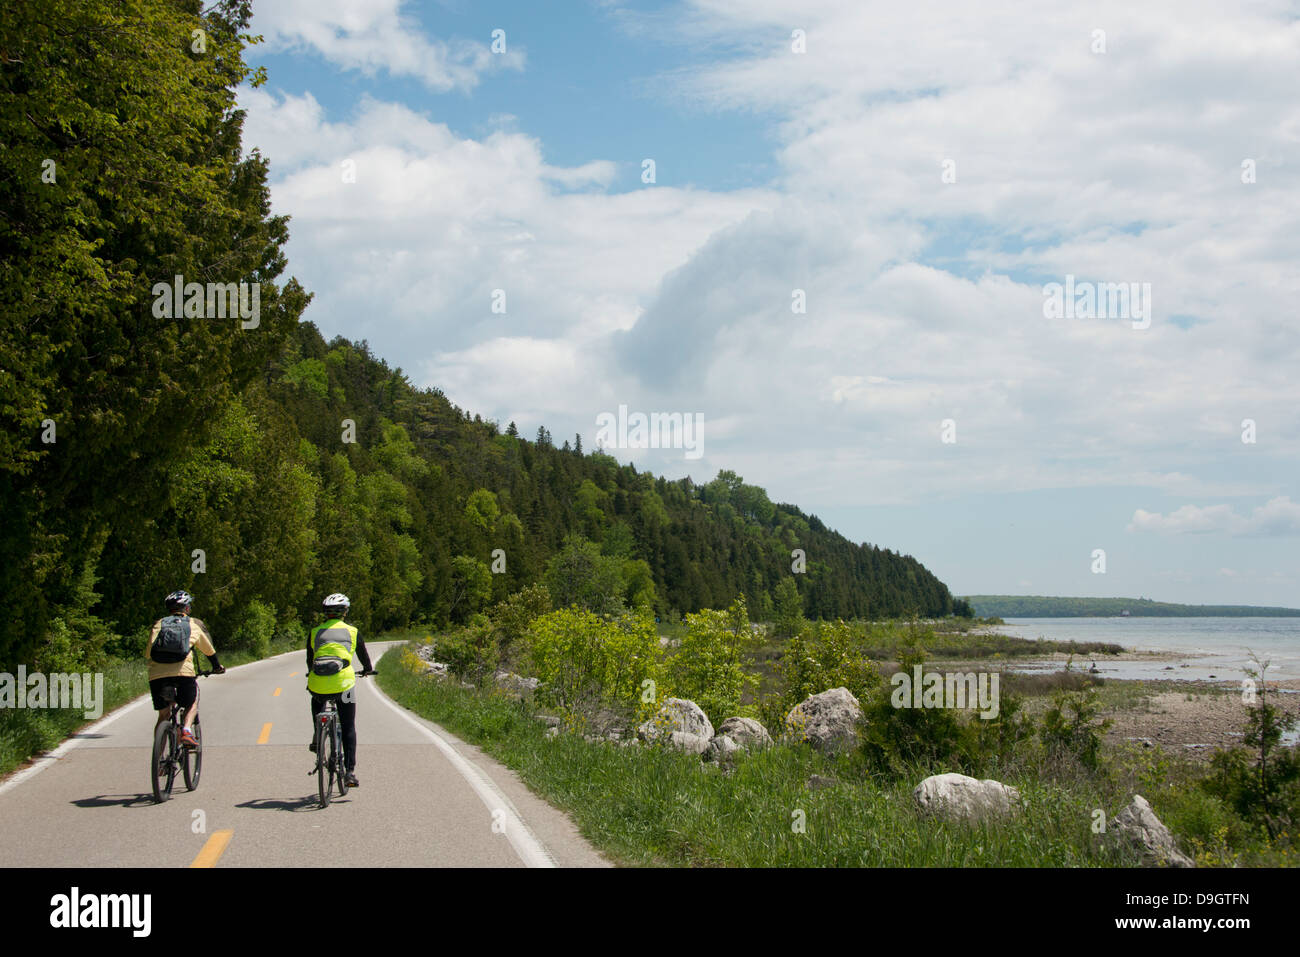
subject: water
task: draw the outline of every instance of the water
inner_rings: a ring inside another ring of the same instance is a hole
[[[1243,668],[1251,665],[1250,652],[1255,652],[1262,661],[1272,661],[1265,675],[1269,682],[1300,679],[1300,618],[1176,618],[1124,618],[1035,618],[1009,619],[995,630],[1022,637],[1068,641],[1117,643],[1129,650],[1161,653],[1174,656],[1143,660],[1116,661],[1107,655],[1076,657],[1075,666],[1087,670],[1094,661],[1102,677],[1225,681],[1239,681],[1246,677]]]

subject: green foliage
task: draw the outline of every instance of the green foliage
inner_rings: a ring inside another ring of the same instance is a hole
[[[880,685],[879,673],[871,661],[863,654],[854,629],[843,621],[813,625],[812,658],[815,664],[814,683],[821,686],[819,691],[843,686],[861,700]]]
[[[1235,809],[1243,818],[1263,825],[1274,838],[1300,825],[1300,751],[1279,746],[1286,723],[1275,706],[1269,703],[1267,685],[1263,677],[1269,663],[1256,663],[1256,667],[1246,669],[1248,675],[1258,682],[1259,692],[1256,704],[1248,709],[1243,740],[1245,747],[1217,751],[1210,761],[1214,773],[1203,782],[1207,792],[1219,798]]]
[[[8,597],[0,625],[0,662],[29,661],[71,599],[94,541],[109,532],[100,572],[106,608],[139,586],[139,578],[110,564],[125,543],[146,547],[155,534],[140,517],[158,515],[192,443],[201,443],[228,405],[281,351],[309,298],[295,282],[275,283],[286,266],[287,219],[270,215],[266,162],[256,151],[243,155],[236,88],[257,75],[243,61],[249,5],[229,0],[207,5],[135,0],[109,5],[51,0],[9,5],[0,21],[0,144],[0,315],[0,356],[0,511],[6,518],[0,541],[0,592]],[[186,281],[258,282],[261,314],[255,333],[230,320],[157,315],[154,287],[179,275]],[[190,46],[192,30],[204,30],[208,49],[199,55]],[[58,429],[54,443],[39,440],[47,419]]]
[[[509,648],[523,637],[534,620],[550,612],[552,608],[550,596],[545,586],[538,584],[523,589],[499,603],[492,609],[490,617],[498,631],[500,644],[503,649]]]
[[[264,657],[269,653],[271,642],[274,636],[276,618],[274,608],[255,598],[249,602],[244,609],[237,628],[232,635],[230,642],[231,647],[246,649],[259,658]]]
[[[641,559],[626,559],[621,562],[620,572],[623,582],[623,600],[628,607],[647,613],[653,613],[658,601],[652,571],[648,563]]]
[[[298,388],[305,394],[323,401],[329,397],[329,388],[327,371],[324,363],[318,359],[308,358],[292,365],[286,370],[285,380]]]
[[[623,610],[624,581],[621,563],[617,559],[602,555],[595,544],[579,536],[568,536],[562,551],[547,563],[544,581],[557,609],[573,606],[601,614],[617,614]]]
[[[706,610],[687,616],[686,630],[676,654],[667,661],[667,679],[673,695],[692,700],[703,709],[715,726],[727,718],[741,714],[741,699],[757,691],[758,677],[745,669],[746,651],[757,643],[749,624],[745,600],[741,596],[725,611]]]
[[[773,593],[773,606],[775,632],[778,636],[789,637],[798,634],[804,623],[802,603],[794,578],[786,575],[780,579]]]
[[[100,599],[95,590],[96,578],[94,570],[98,556],[103,547],[103,537],[93,542],[79,574],[74,581],[69,600],[60,608],[50,624],[47,640],[40,647],[33,669],[45,672],[77,672],[98,670],[103,667],[107,650],[111,641],[111,635],[105,623],[89,611]]]
[[[782,691],[765,702],[763,713],[764,720],[775,727],[783,726],[787,712],[808,697],[836,687],[844,687],[863,702],[880,684],[879,672],[862,651],[860,636],[852,625],[841,621],[830,623],[803,623],[786,644],[776,668]]]
[[[465,515],[472,525],[485,532],[490,532],[494,527],[500,514],[500,510],[495,495],[486,489],[477,489],[469,496],[465,510]]]
[[[479,611],[491,599],[492,576],[489,568],[485,563],[469,556],[459,555],[452,559],[451,577],[453,590],[451,613],[453,620],[468,621],[470,616]]]
[[[456,676],[481,685],[494,675],[500,662],[500,648],[497,631],[489,622],[476,621],[463,628],[449,632],[438,639],[436,644],[438,657],[448,664],[450,669]]]
[[[568,606],[538,618],[529,627],[526,638],[526,657],[532,674],[542,681],[539,693],[544,700],[570,712],[587,712],[605,704],[633,711],[642,703],[643,681],[659,681],[659,645],[652,618],[644,615],[628,614],[609,620],[584,609]]]
[[[637,551],[637,543],[636,538],[630,527],[625,522],[614,522],[605,529],[601,542],[601,550],[603,554],[623,560],[631,560]]]
[[[1097,770],[1105,734],[1113,722],[1098,719],[1099,701],[1096,690],[1089,689],[1078,693],[1061,692],[1054,695],[1052,705],[1045,711],[1038,734],[1050,758],[1057,759],[1068,755],[1090,770]]]
[[[277,630],[275,638],[295,649],[304,648],[309,637],[309,631],[295,616],[281,622]]]
[[[580,485],[576,494],[575,508],[584,533],[597,538],[607,523],[607,515],[610,510],[610,502],[609,495],[591,480],[586,478]]]

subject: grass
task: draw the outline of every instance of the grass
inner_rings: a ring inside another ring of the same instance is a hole
[[[663,749],[586,740],[575,733],[549,738],[527,704],[500,693],[464,689],[455,681],[433,681],[403,668],[400,647],[385,654],[378,678],[385,691],[397,701],[481,747],[518,772],[529,788],[569,814],[587,839],[617,863],[645,866],[876,866],[885,867],[952,866],[1038,867],[1132,864],[1132,859],[1107,853],[1090,829],[1094,807],[1118,812],[1090,782],[1052,783],[1027,770],[1001,779],[1019,788],[1027,807],[1016,821],[975,825],[948,824],[922,819],[914,809],[911,790],[928,772],[920,768],[906,779],[886,780],[870,774],[853,755],[830,759],[802,745],[781,745],[740,759],[730,774],[691,755]],[[812,774],[834,779],[833,785],[810,791],[807,784]]]
[[[82,710],[48,708],[36,710],[6,708],[0,711],[0,777],[20,767],[35,755],[55,747],[66,738],[96,719],[87,719]],[[104,714],[130,701],[147,689],[146,664],[143,660],[130,662],[113,659],[104,669],[104,700],[101,705]]]

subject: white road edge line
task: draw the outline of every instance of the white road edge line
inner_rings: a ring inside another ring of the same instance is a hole
[[[372,683],[373,688],[380,700],[433,741],[472,787],[491,813],[501,811],[505,818],[505,835],[526,867],[553,868],[559,866],[549,852],[526,825],[515,806],[490,777],[459,753],[443,735],[456,739],[448,733],[433,730],[420,722],[408,711],[391,700],[377,685]]]
[[[70,751],[80,745],[86,737],[97,732],[125,714],[135,709],[151,698],[146,694],[118,708],[95,723],[78,731],[58,745],[55,749],[35,759],[32,765],[15,773],[0,785],[0,795],[38,774],[47,767],[55,763]]]

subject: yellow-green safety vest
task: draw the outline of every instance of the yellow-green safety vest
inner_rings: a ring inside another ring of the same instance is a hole
[[[313,651],[313,667],[308,676],[308,691],[318,694],[332,694],[346,691],[355,685],[355,673],[352,666],[353,655],[357,640],[357,628],[336,618],[329,620],[313,629],[310,636],[310,641]],[[323,658],[339,658],[345,666],[334,675],[319,675],[315,673],[316,662]]]

